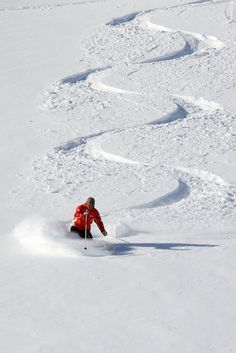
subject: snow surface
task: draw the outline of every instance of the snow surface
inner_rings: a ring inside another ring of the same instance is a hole
[[[224,0],[118,0],[0,0],[0,81],[1,108],[0,259],[0,353],[98,353],[143,352],[178,353],[229,353],[235,351],[236,305],[235,231],[236,221],[236,2]],[[110,237],[103,238],[96,227],[91,228],[94,238],[84,251],[84,242],[68,231],[76,205],[85,201],[87,196],[94,196]]]

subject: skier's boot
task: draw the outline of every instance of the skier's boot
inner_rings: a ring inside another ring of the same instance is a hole
[[[89,239],[92,239],[93,237],[91,233],[89,232],[87,235],[88,240]]]

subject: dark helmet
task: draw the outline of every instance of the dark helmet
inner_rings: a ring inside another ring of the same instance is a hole
[[[95,203],[95,199],[92,197],[88,197],[86,201],[87,205],[90,205],[94,207]]]

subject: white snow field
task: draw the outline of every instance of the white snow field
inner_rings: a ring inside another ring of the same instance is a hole
[[[234,353],[236,348],[236,239],[236,1],[205,0],[0,0],[0,91],[1,103],[0,156],[1,166],[0,199],[0,353],[119,353],[123,352],[146,353]],[[92,231],[94,237],[84,250],[84,242],[68,231],[76,205],[85,201],[88,196],[94,196],[109,236],[104,239],[94,224]]]

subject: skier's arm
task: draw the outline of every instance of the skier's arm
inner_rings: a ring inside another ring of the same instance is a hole
[[[76,219],[84,213],[85,209],[86,208],[82,205],[81,205],[77,207],[74,215],[74,219]]]
[[[97,214],[95,218],[94,217],[94,221],[97,225],[102,234],[106,233],[104,225],[101,219],[101,217],[98,211]]]

